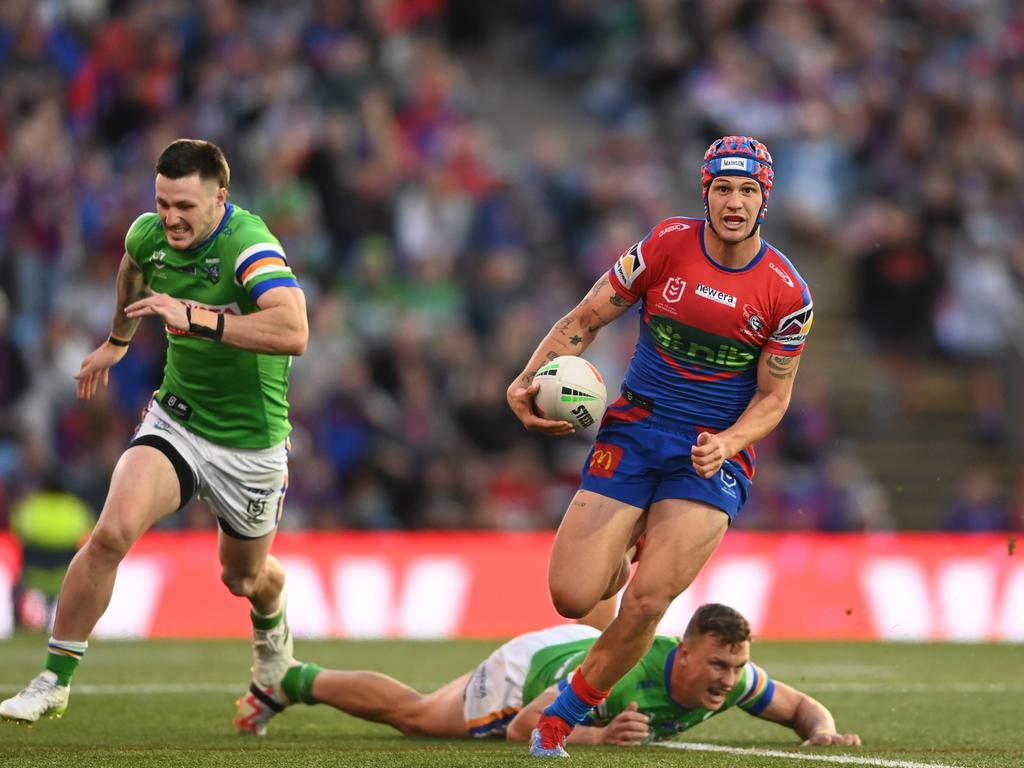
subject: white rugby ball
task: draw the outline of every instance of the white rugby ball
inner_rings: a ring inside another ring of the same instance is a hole
[[[578,356],[560,356],[541,367],[534,378],[539,384],[539,390],[535,398],[537,414],[547,419],[568,421],[578,429],[584,429],[601,420],[606,406],[607,399],[606,386],[600,373],[591,363]]]

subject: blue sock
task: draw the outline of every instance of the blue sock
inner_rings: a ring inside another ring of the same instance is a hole
[[[594,706],[585,702],[577,695],[572,686],[566,680],[560,683],[561,690],[557,698],[543,711],[544,715],[559,717],[572,726],[580,725],[586,718]]]

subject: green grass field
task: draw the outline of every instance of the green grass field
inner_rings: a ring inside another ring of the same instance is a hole
[[[32,727],[0,722],[0,765],[86,768],[90,766],[303,766],[487,766],[536,765],[519,743],[406,739],[386,727],[365,723],[325,707],[292,707],[277,718],[263,740],[235,736],[230,725],[235,699],[246,687],[249,649],[244,642],[95,641],[74,683],[71,705],[62,720],[45,720]],[[830,706],[842,730],[860,733],[866,746],[855,750],[801,749],[791,731],[738,712],[729,712],[685,734],[684,743],[766,750],[772,753],[694,751],[659,747],[574,747],[573,760],[597,767],[672,766],[679,768],[770,768],[857,765],[915,768],[922,766],[1024,766],[1021,698],[1024,693],[1024,647],[1007,645],[760,644],[753,656],[772,676],[806,690]],[[329,667],[376,669],[389,673],[426,691],[473,667],[496,642],[297,642],[297,655]],[[36,636],[0,642],[0,695],[9,696],[39,670],[46,641]]]

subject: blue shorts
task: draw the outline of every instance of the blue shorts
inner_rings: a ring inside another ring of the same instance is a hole
[[[731,523],[745,502],[750,488],[750,481],[735,462],[727,461],[716,476],[706,479],[697,474],[691,463],[690,450],[698,438],[695,427],[667,421],[640,409],[630,409],[629,421],[622,419],[613,411],[608,412],[596,437],[596,441],[584,464],[580,488],[647,510],[653,503],[666,499],[684,499],[705,502],[725,512]]]

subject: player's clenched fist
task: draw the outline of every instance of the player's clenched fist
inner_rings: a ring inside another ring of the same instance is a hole
[[[617,715],[603,730],[602,742],[606,744],[621,745],[634,745],[646,742],[650,738],[649,719],[647,715],[639,712],[637,702],[631,702],[625,710]]]
[[[694,468],[701,477],[712,478],[721,468],[727,457],[723,443],[717,435],[706,432],[702,432],[698,437],[697,443],[691,449],[691,461]]]

